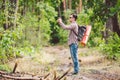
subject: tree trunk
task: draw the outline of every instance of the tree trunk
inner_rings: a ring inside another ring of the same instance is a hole
[[[79,0],[79,5],[78,10],[79,14],[82,10],[82,0]]]
[[[62,6],[58,6],[58,17],[61,17],[61,8],[60,7]]]
[[[7,4],[7,0],[3,0],[3,5],[5,17],[5,23],[3,23],[3,26],[4,30],[8,29],[8,12],[7,14],[8,9]]]
[[[4,28],[5,30],[11,27],[12,27],[12,30],[13,28],[16,24],[16,20],[17,18],[16,13],[17,9],[16,6],[17,0],[3,0],[5,4],[5,18],[6,22],[5,20]],[[9,4],[9,5],[8,6],[8,4]],[[15,9],[16,9],[16,10],[15,11]]]
[[[104,32],[104,36],[105,42],[106,43],[109,41],[107,40],[110,35],[110,34],[113,29],[112,22],[112,18],[108,18],[108,20],[106,22],[106,27]]]
[[[69,0],[69,9],[71,10],[72,9],[71,2],[73,0]]]
[[[79,4],[76,8],[76,12],[79,13],[82,11],[82,0],[79,0]]]
[[[112,25],[107,25],[106,24],[106,28],[110,29],[112,32],[116,32],[120,37],[120,30],[118,20],[117,13],[115,13],[114,16],[108,18],[108,20],[110,19],[110,20],[110,24]],[[106,6],[109,8],[114,7],[115,7],[116,3],[117,5],[117,0],[112,1],[106,0]],[[108,9],[106,10],[106,14],[109,14],[110,10]],[[107,24],[107,22],[109,22],[109,21],[107,21],[106,23]]]
[[[112,18],[113,30],[113,32],[116,32],[120,37],[120,30],[118,21],[117,14],[115,14]]]
[[[66,0],[63,0],[63,6],[65,12],[66,10]]]
[[[108,43],[108,40],[107,40],[110,35],[109,33],[110,29],[110,26],[112,29],[112,22],[111,24],[112,19],[110,18],[108,18],[106,22],[106,27],[105,28],[104,35],[105,43]],[[108,8],[107,8],[106,7],[105,13],[108,14],[109,14],[110,11],[109,11],[108,7],[109,9],[111,5],[111,2],[109,0],[105,0],[105,3]]]
[[[17,14],[19,2],[19,0],[16,0],[16,5],[15,12],[14,17],[15,15],[14,25],[14,29],[16,27],[17,21]]]

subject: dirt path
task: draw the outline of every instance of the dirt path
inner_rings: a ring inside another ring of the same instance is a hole
[[[42,49],[36,54],[30,55],[32,56],[17,59],[17,60],[19,64],[16,71],[20,72],[40,75],[44,75],[48,73],[53,74],[55,74],[55,71],[57,76],[61,75],[70,68],[72,68],[70,72],[74,71],[73,70],[72,59],[71,61],[69,50],[67,47],[59,46],[53,46],[51,47],[45,47]],[[120,64],[115,62],[110,61],[112,62],[106,60],[103,55],[102,55],[97,51],[95,49],[81,48],[78,51],[79,55],[80,67],[80,73],[77,75],[67,75],[65,80],[120,80]],[[11,68],[13,67],[14,63],[15,62],[11,62],[9,65],[11,66]],[[50,77],[52,78],[53,76],[51,75]]]

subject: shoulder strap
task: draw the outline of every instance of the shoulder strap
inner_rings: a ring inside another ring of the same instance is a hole
[[[79,35],[73,30],[72,30],[77,37]],[[79,29],[79,24],[78,27]]]
[[[79,35],[73,30],[72,30],[77,37]]]

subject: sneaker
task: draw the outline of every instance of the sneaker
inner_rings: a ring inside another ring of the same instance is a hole
[[[72,73],[68,73],[67,76],[77,75],[79,73],[77,72],[70,72]]]
[[[72,75],[77,75],[79,73],[77,72],[73,72]]]

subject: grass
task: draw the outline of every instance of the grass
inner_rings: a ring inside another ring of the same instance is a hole
[[[4,64],[0,65],[0,70],[1,70],[9,72],[11,71],[11,69],[7,64]]]

